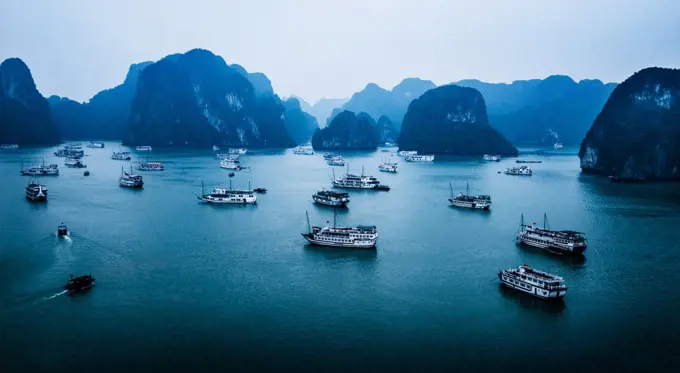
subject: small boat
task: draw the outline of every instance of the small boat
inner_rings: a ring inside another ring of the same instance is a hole
[[[395,162],[389,162],[386,158],[379,166],[378,168],[380,172],[396,173],[398,170],[398,164]]]
[[[234,177],[235,175],[235,173],[233,172],[229,172],[228,177]]]
[[[71,150],[81,150],[83,147],[82,143],[69,143],[64,145],[64,149]]]
[[[483,156],[483,160],[485,161],[489,161],[498,162],[501,160],[501,156],[499,155],[492,155],[486,154]]]
[[[315,193],[312,197],[315,203],[328,206],[345,208],[350,201],[348,193],[331,191],[326,190],[322,190]]]
[[[163,163],[159,162],[152,162],[146,161],[148,162],[143,162],[138,165],[137,169],[141,171],[164,171],[165,169]]]
[[[247,149],[243,148],[229,148],[229,153],[231,154],[244,155],[247,153]]]
[[[587,248],[587,244],[583,233],[569,230],[558,231],[552,230],[548,227],[547,216],[545,213],[544,218],[543,228],[537,227],[536,222],[530,225],[524,224],[524,219],[521,215],[520,231],[517,235],[517,242],[521,244],[543,249],[553,253],[564,255],[582,255]]]
[[[215,151],[215,152],[220,150],[220,149],[217,145],[213,145],[212,150]]]
[[[491,197],[488,195],[470,195],[469,188],[469,184],[466,183],[466,192],[464,193],[461,192],[459,196],[454,196],[452,186],[450,183],[451,196],[449,199],[451,206],[464,208],[488,210],[491,204]]]
[[[69,234],[69,232],[67,226],[62,222],[58,227],[57,234],[59,237],[64,236],[68,236]]]
[[[327,160],[327,164],[331,166],[345,166],[345,162],[343,158],[341,157],[336,157],[329,160]]]
[[[330,153],[323,155],[323,158],[328,161],[329,160],[336,158],[341,158],[343,157],[339,154],[335,153]]]
[[[525,264],[517,268],[513,268],[499,271],[498,276],[502,284],[510,288],[514,289],[541,299],[552,299],[556,300],[561,299],[566,295],[567,289],[563,278],[549,273],[534,269]]]
[[[334,221],[333,226],[330,226],[330,222],[326,222],[326,226],[322,227],[314,226],[310,226],[308,213],[307,216],[308,232],[301,235],[310,243],[315,245],[336,247],[364,249],[375,249],[376,244],[379,236],[375,225],[362,225],[354,227],[338,227],[336,223],[336,209],[334,209]]]
[[[25,176],[59,176],[59,170],[57,164],[51,164],[48,166],[44,165],[44,159],[42,165],[35,165],[28,168],[23,168],[23,160],[22,165],[21,174]]]
[[[65,149],[60,149],[54,153],[55,156],[60,157],[81,158],[84,156],[84,151],[80,149],[71,149],[63,148]]]
[[[104,148],[105,146],[106,145],[102,142],[96,142],[90,141],[86,146],[89,148]]]
[[[385,185],[381,185],[378,179],[372,176],[365,176],[362,168],[362,172],[361,176],[353,175],[349,173],[349,165],[347,165],[347,174],[344,175],[337,178],[333,175],[332,182],[333,186],[338,188],[357,189],[382,190],[382,191],[389,190],[389,187]]]
[[[518,167],[512,167],[508,168],[503,172],[507,175],[527,176],[531,176],[532,174],[532,169],[527,166],[522,166]]]
[[[313,148],[310,146],[297,146],[291,151],[295,154],[302,155],[313,155],[314,153]]]
[[[235,170],[237,171],[242,169],[242,168],[239,162],[226,159],[223,159],[220,163],[220,167],[224,169]]]
[[[203,182],[201,182],[202,188],[202,193],[198,198],[201,202],[212,204],[257,204],[257,196],[255,195],[253,190],[235,190],[231,188],[231,180],[228,190],[227,188],[215,187],[210,194],[206,194],[205,191]]]
[[[554,149],[561,149],[563,148],[563,144],[559,142],[558,142],[554,144]]]
[[[516,160],[515,162],[519,164],[529,164],[538,163],[542,163],[542,161],[540,160]]]
[[[267,190],[266,188],[254,188],[253,190],[255,193],[264,194],[268,191]]]
[[[0,149],[7,150],[18,149],[19,147],[19,145],[17,144],[0,144]]]
[[[64,162],[65,166],[69,167],[78,168],[84,168],[87,166],[86,165],[82,163],[82,161],[78,158],[67,157]]]
[[[411,162],[430,162],[434,161],[435,156],[433,155],[410,155],[412,156],[407,156],[404,161]]]
[[[130,167],[130,172],[125,172],[121,166],[121,176],[119,179],[119,186],[122,187],[138,189],[143,188],[144,183],[143,181],[143,177],[138,175],[134,175],[132,172],[132,167]]]
[[[396,147],[397,145],[396,143],[390,142],[385,142],[384,146],[387,147]]]
[[[43,185],[39,184],[38,179],[34,177],[32,177],[26,187],[25,194],[26,192],[26,199],[30,201],[37,202],[43,202],[47,201],[47,188]]]
[[[390,187],[386,185],[380,184],[379,184],[372,188],[378,191],[389,191],[390,189]]]
[[[147,145],[142,145],[144,146],[137,146],[136,149],[138,151],[152,151],[152,147]]]
[[[84,176],[89,176],[90,174],[91,173],[87,170],[85,171],[84,172]]]
[[[94,286],[95,282],[95,278],[91,275],[86,275],[77,277],[73,277],[73,275],[71,275],[69,280],[64,287],[64,290],[71,292],[76,292],[85,291],[90,289]]]
[[[402,150],[397,153],[399,155],[397,156],[405,157],[417,155],[419,153],[416,151],[408,151]]]
[[[119,152],[115,152],[115,150],[112,154],[111,159],[116,160],[123,160],[127,161],[131,160],[131,153],[126,151]]]

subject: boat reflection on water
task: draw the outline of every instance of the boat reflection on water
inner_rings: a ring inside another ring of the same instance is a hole
[[[501,284],[497,284],[502,297],[517,304],[522,309],[531,312],[538,312],[548,314],[561,314],[566,308],[566,302],[568,302],[568,295],[565,300],[555,301],[547,301],[543,299],[537,298],[528,294],[511,289]]]
[[[327,260],[342,259],[355,259],[360,262],[374,262],[377,258],[377,250],[369,250],[356,248],[348,248],[328,247],[308,244],[304,246],[304,253],[308,256],[317,259]]]

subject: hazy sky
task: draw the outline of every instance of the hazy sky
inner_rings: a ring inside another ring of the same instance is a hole
[[[283,96],[296,94],[312,102],[322,97],[347,97],[372,81],[388,89],[406,77],[420,77],[441,84],[467,78],[496,82],[510,82],[517,79],[542,78],[551,74],[567,74],[576,79],[597,78],[607,81],[621,81],[639,69],[650,66],[680,67],[680,0],[408,0],[304,0],[186,1],[106,0],[0,0],[0,60],[10,57],[20,57],[28,64],[39,89],[45,96],[56,94],[84,102],[99,91],[121,83],[130,64],[200,47],[222,56],[229,63],[239,63],[249,71],[262,71],[271,79],[276,92]]]

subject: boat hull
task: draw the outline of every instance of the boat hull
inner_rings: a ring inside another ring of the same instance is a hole
[[[567,290],[566,288],[562,289],[551,290],[545,289],[525,283],[520,283],[523,285],[520,285],[510,282],[510,277],[504,276],[502,272],[499,272],[498,277],[502,285],[507,287],[521,292],[535,297],[541,299],[545,300],[549,300],[560,301],[565,297]]]
[[[319,246],[335,247],[342,248],[367,249],[375,249],[377,241],[373,241],[371,244],[353,243],[349,243],[331,242],[320,240],[315,239],[312,234],[308,233],[307,234],[303,233],[302,236],[311,244]]]
[[[488,210],[490,209],[490,203],[480,202],[468,202],[464,201],[452,200],[450,198],[450,203],[452,207],[463,208],[471,209]]]
[[[587,247],[587,245],[579,246],[573,246],[563,245],[557,244],[553,242],[530,239],[520,233],[518,236],[519,243],[525,245],[546,250],[552,253],[563,255],[579,256],[583,254]]]
[[[314,196],[313,195],[313,199],[315,203],[322,205],[329,206],[333,207],[346,208],[349,201],[332,201]]]
[[[211,204],[256,204],[257,202],[256,198],[252,198],[248,197],[244,198],[220,197],[199,197],[199,199],[202,203]]]

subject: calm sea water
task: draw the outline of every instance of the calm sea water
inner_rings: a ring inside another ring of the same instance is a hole
[[[401,163],[398,175],[376,172],[384,152],[345,154],[354,173],[362,168],[393,188],[388,192],[351,191],[350,209],[337,215],[339,224],[376,224],[381,235],[376,252],[308,247],[300,234],[307,229],[305,210],[315,225],[333,219],[332,210],[312,205],[311,194],[321,187],[328,187],[331,171],[320,155],[298,156],[282,151],[243,156],[242,163],[252,168],[236,174],[233,187],[267,187],[256,206],[209,206],[196,203],[202,179],[208,185],[230,182],[210,151],[153,151],[149,157],[166,163],[166,172],[144,172],[145,186],[140,192],[117,187],[122,162],[108,159],[116,144],[107,143],[107,149],[88,149],[84,159],[92,175],[84,178],[81,170],[62,167],[60,176],[40,179],[49,189],[49,203],[40,205],[24,201],[24,187],[29,178],[19,176],[21,158],[62,164],[63,159],[52,156],[53,149],[28,149],[1,152],[0,235],[0,372],[285,371],[343,372],[448,371],[469,372],[530,369],[557,371],[678,371],[680,336],[680,258],[680,191],[675,184],[623,185],[580,174],[575,150],[537,156],[533,177],[513,177],[496,173],[515,162],[485,163],[475,158],[453,158],[429,164]],[[584,260],[567,259],[514,245],[522,212],[527,222],[541,222],[545,212],[552,227],[584,231],[590,243]],[[550,304],[499,287],[496,271],[525,263],[563,276],[570,288],[564,303]],[[473,191],[492,195],[494,205],[489,213],[448,207],[449,181],[460,192],[468,181]],[[73,297],[56,295],[70,275],[92,273],[98,284],[89,294]],[[63,221],[72,229],[71,240],[55,238],[56,226]]]

